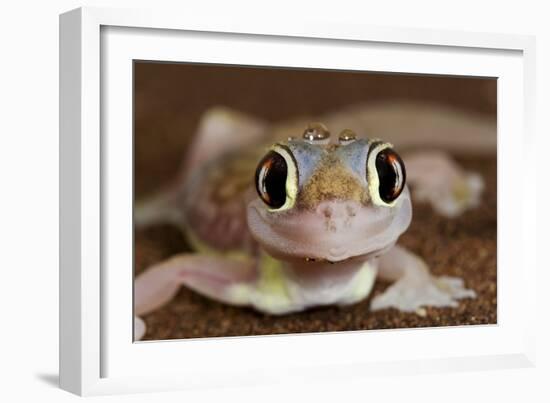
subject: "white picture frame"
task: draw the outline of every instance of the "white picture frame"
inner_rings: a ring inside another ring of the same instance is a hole
[[[536,189],[534,176],[520,177],[512,162],[526,158],[535,146],[532,113],[534,105],[534,38],[529,36],[360,26],[324,22],[303,24],[255,19],[249,21],[217,20],[143,10],[82,8],[60,15],[60,387],[80,395],[124,393],[220,386],[240,386],[267,383],[314,379],[333,380],[386,373],[397,374],[534,366],[535,321],[524,312],[534,312],[536,268],[534,256],[535,213],[525,196]],[[131,63],[132,59],[310,67],[321,67],[432,74],[498,76],[498,325],[380,331],[362,331],[307,335],[289,335],[132,343],[131,222],[132,218],[131,157]],[[327,53],[341,56],[322,60],[319,55]],[[258,47],[270,46],[270,52],[258,52]]]

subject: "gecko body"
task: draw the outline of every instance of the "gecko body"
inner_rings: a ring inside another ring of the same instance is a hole
[[[368,296],[377,277],[394,282],[386,291],[372,300],[371,309],[395,308],[413,313],[424,306],[456,306],[458,299],[476,296],[459,278],[432,276],[423,260],[396,244],[399,237],[409,226],[412,216],[411,194],[407,184],[407,175],[420,190],[434,186],[429,174],[408,173],[405,163],[391,143],[374,138],[359,137],[352,129],[344,129],[332,136],[325,125],[311,122],[302,132],[289,137],[272,130],[268,136],[260,124],[233,117],[231,123],[223,113],[207,121],[192,147],[182,174],[173,189],[137,209],[136,219],[139,225],[166,219],[179,225],[194,252],[177,255],[148,269],[135,279],[136,315],[143,315],[168,302],[182,285],[206,296],[228,304],[252,307],[263,312],[277,315],[304,310],[313,306],[356,303]],[[466,188],[468,204],[479,196],[480,189],[449,162],[428,156],[418,162],[411,158],[413,168],[434,160],[433,168],[445,173],[445,178]],[[464,203],[448,185],[440,181],[441,198],[450,197],[455,204]],[[143,322],[137,317],[135,336],[138,340],[145,331]],[[227,126],[239,137],[239,141],[228,140]]]

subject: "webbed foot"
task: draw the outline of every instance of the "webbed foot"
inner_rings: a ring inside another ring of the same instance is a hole
[[[371,303],[371,310],[378,310],[392,307],[404,312],[415,312],[422,316],[426,313],[422,308],[426,306],[443,307],[457,307],[459,299],[476,297],[475,291],[466,288],[461,278],[446,276],[433,276],[429,271],[425,262],[419,257],[400,246],[396,246],[385,255],[381,257],[379,271],[381,277],[394,282],[384,293],[375,297]]]
[[[459,299],[476,297],[475,291],[465,288],[463,280],[459,278],[446,276],[436,277],[430,275],[420,278],[414,278],[411,276],[406,276],[399,280],[388,288],[384,293],[375,297],[371,304],[371,310],[378,310],[392,307],[404,312],[415,312],[422,316],[426,314],[422,308],[426,306],[441,307],[457,307]]]

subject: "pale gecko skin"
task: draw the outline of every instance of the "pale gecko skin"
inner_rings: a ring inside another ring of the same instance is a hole
[[[232,305],[248,306],[269,314],[279,315],[304,310],[313,306],[354,304],[368,296],[377,277],[393,283],[385,292],[372,300],[370,308],[374,310],[389,308],[425,315],[424,306],[456,307],[458,299],[475,297],[475,291],[465,288],[462,279],[448,276],[433,277],[422,259],[396,244],[400,235],[409,227],[412,215],[411,192],[404,182],[405,173],[418,198],[429,201],[439,213],[452,217],[477,204],[482,188],[479,176],[464,173],[445,153],[431,151],[411,153],[405,159],[402,188],[394,200],[382,200],[380,193],[381,180],[376,163],[377,155],[392,149],[392,144],[376,139],[358,138],[351,129],[331,136],[322,124],[309,125],[305,132],[296,130],[297,122],[274,127],[225,109],[214,109],[204,118],[179,177],[167,190],[136,207],[135,222],[137,227],[164,221],[179,224],[195,252],[181,254],[148,268],[135,279],[135,340],[141,339],[145,332],[145,324],[139,317],[167,303],[182,285],[210,298]],[[267,204],[255,187],[262,187],[253,171],[262,172],[258,162],[270,150],[285,160],[287,169],[284,184],[284,204],[275,208]],[[346,113],[326,117],[328,121],[338,122]],[[294,138],[286,138],[290,130],[294,131]],[[347,113],[350,121],[356,115]]]

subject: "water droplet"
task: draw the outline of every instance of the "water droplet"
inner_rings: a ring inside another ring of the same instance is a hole
[[[339,135],[338,139],[339,143],[344,145],[352,142],[356,140],[356,135],[354,131],[350,129],[344,129]]]
[[[321,123],[313,122],[308,125],[303,134],[303,139],[309,142],[314,143],[327,143],[330,137],[330,133],[326,126]]]

